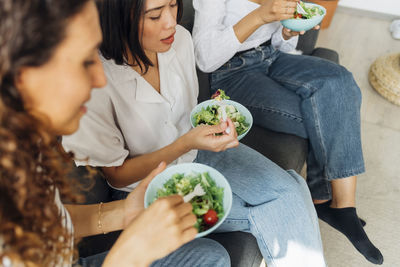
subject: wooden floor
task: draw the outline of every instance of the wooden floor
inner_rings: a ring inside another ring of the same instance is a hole
[[[394,53],[400,53],[400,40],[393,40],[388,29],[391,21],[342,12],[336,12],[330,27],[320,32],[317,46],[335,49],[340,54],[340,63],[352,72],[362,91],[363,98],[362,111],[362,140],[367,172],[358,177],[357,202],[358,215],[367,221],[366,230],[371,240],[381,251],[385,259],[383,266],[391,267],[400,266],[400,201],[400,107],[390,103],[374,91],[368,82],[368,69],[375,59],[381,56]],[[367,261],[357,252],[346,238],[323,222],[320,222],[325,254],[329,267],[362,267],[375,266]]]

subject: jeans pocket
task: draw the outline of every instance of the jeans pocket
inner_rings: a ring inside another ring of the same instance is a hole
[[[235,56],[227,62],[217,70],[211,73],[210,79],[210,83],[211,87],[210,86],[211,91],[216,90],[214,86],[220,87],[219,83],[225,79],[230,77],[234,71],[240,70],[241,68],[245,67],[246,63],[245,59],[241,56]]]
[[[245,65],[246,61],[245,60],[242,56],[235,56],[232,58],[218,69],[214,72],[216,73],[220,73],[228,71],[232,71],[237,70],[241,68]]]

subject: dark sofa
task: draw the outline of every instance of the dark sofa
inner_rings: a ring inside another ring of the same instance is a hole
[[[307,153],[307,140],[291,135],[272,131],[253,125],[252,129],[241,142],[251,147],[264,155],[285,169],[292,169],[299,173],[304,165]],[[258,248],[256,240],[251,234],[239,232],[212,234],[207,237],[220,242],[228,251],[231,257],[232,266],[249,267],[259,267],[262,259],[262,256]],[[70,178],[81,183],[90,184],[90,190],[83,190],[79,189],[86,197],[85,203],[89,204],[110,201],[110,191],[101,172],[98,172],[94,177],[94,184],[87,179],[83,179],[88,174],[84,167],[74,168]],[[109,249],[119,234],[119,232],[114,232],[105,235],[101,235],[85,238],[80,242],[79,247],[80,256],[86,256],[101,252]],[[302,50],[304,54],[321,57],[338,63],[338,54],[334,51],[323,48],[315,48],[316,41],[318,36],[319,31],[311,30],[301,37],[297,49]],[[184,0],[184,13],[180,24],[191,31],[193,25],[194,13],[191,0]],[[199,84],[200,88],[199,101],[202,101],[210,97],[209,93],[208,74],[198,71]]]

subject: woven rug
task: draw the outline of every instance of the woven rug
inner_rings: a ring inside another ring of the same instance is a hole
[[[400,106],[400,53],[397,54],[387,55],[378,58],[371,66],[369,72],[368,78],[371,85],[378,93],[391,102],[395,104]]]

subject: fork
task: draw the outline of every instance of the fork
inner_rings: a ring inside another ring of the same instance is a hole
[[[215,100],[214,98],[214,103],[220,107],[221,107],[222,112],[221,116],[222,114],[222,119],[225,123],[227,119],[226,107],[226,105],[224,101],[225,100]],[[228,134],[230,133],[230,129],[229,127],[224,131]]]
[[[307,13],[302,7],[300,4],[301,0],[300,2],[297,2],[297,13],[302,14],[307,14]]]
[[[220,108],[221,106],[222,112],[222,119],[225,123],[227,119],[226,109],[226,105],[224,104],[219,104]],[[228,129],[227,127],[225,131],[228,135],[230,133],[230,129],[228,125]]]
[[[203,188],[200,183],[196,185],[193,191],[183,197],[184,201],[184,202],[188,202],[193,198],[196,196],[201,196],[205,194],[205,192]]]

